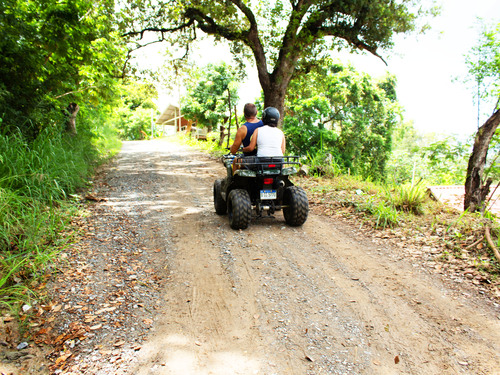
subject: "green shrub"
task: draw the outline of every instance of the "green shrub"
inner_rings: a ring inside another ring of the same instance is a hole
[[[387,205],[385,202],[381,201],[375,208],[372,214],[375,217],[376,221],[375,225],[377,228],[382,227],[382,228],[391,227],[391,228],[397,226],[399,223],[399,214],[397,210],[391,205]]]
[[[393,206],[400,211],[407,212],[419,215],[423,213],[423,205],[426,199],[426,191],[421,182],[413,185],[411,184],[405,184],[397,186],[396,187],[393,194],[391,194]]]
[[[34,280],[43,275],[47,266],[54,258],[57,253],[69,240],[68,236],[60,234],[67,232],[70,220],[78,206],[68,199],[73,193],[87,184],[87,180],[96,165],[107,152],[102,152],[95,145],[99,143],[103,151],[116,137],[105,140],[98,139],[88,127],[83,126],[77,136],[73,137],[46,129],[42,131],[34,141],[28,142],[20,134],[0,135],[0,203],[0,302],[11,306],[20,300],[29,300],[32,295],[30,288]]]
[[[311,154],[307,152],[307,159],[306,163],[310,166],[310,173],[313,175],[329,177],[333,177],[341,175],[342,171],[341,168],[331,154],[321,151]]]
[[[390,202],[386,202],[382,197],[378,196],[368,196],[362,203],[358,204],[358,211],[365,212],[372,216],[375,221],[375,227],[377,228],[396,227],[399,223],[399,213]]]

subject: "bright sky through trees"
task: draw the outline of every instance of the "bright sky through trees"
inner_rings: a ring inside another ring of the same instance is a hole
[[[500,0],[477,0],[473,2],[466,0],[437,0],[437,4],[442,6],[441,14],[430,21],[431,30],[422,35],[406,37],[396,36],[394,50],[388,54],[382,51],[382,55],[388,63],[387,67],[377,58],[368,54],[352,56],[344,53],[340,56],[343,62],[350,60],[356,68],[378,77],[388,71],[398,77],[398,98],[406,111],[405,117],[407,121],[413,120],[416,128],[423,132],[433,132],[447,134],[458,134],[465,137],[474,133],[477,129],[477,107],[473,99],[473,92],[462,83],[467,71],[464,55],[478,42],[480,31],[478,18],[482,19],[485,25],[491,25],[500,22]],[[208,40],[201,44],[201,51],[195,60],[200,61],[200,65],[230,60],[228,49],[221,46],[214,47]],[[247,101],[251,101],[259,96],[260,87],[255,67],[250,67],[248,80],[244,85],[245,89],[240,90],[240,107]],[[482,109],[481,124],[490,116],[493,107],[483,102]],[[172,98],[162,97],[160,101],[160,108],[165,107]]]
[[[500,2],[495,0],[479,0],[472,2],[465,0],[441,0],[442,8],[441,15],[430,21],[433,28],[424,35],[410,38],[397,38],[393,56],[388,57],[388,68],[378,61],[368,61],[368,56],[353,59],[357,67],[362,68],[371,74],[381,74],[386,68],[398,77],[398,98],[406,110],[406,120],[413,120],[416,128],[424,132],[433,132],[466,136],[473,134],[477,129],[477,107],[473,100],[473,92],[462,83],[467,71],[464,55],[479,41],[480,28],[478,18],[482,18],[487,26],[500,21]],[[493,104],[482,103],[481,125],[491,115]]]

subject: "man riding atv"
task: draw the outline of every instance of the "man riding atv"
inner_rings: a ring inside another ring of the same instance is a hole
[[[241,146],[245,147],[249,145],[252,136],[255,130],[260,127],[264,125],[262,121],[256,118],[257,114],[257,110],[255,104],[251,103],[246,103],[244,107],[244,114],[246,121],[237,131],[234,141],[230,148],[231,154],[236,154]],[[252,151],[244,153],[245,156],[251,156],[256,154],[256,151]]]
[[[230,225],[233,229],[243,229],[247,228],[252,217],[252,209],[255,209],[256,217],[262,217],[262,212],[267,211],[269,217],[277,211],[282,209],[286,223],[292,226],[300,226],[306,221],[308,214],[308,202],[306,194],[303,189],[297,187],[289,180],[289,176],[297,172],[296,166],[300,164],[297,156],[284,156],[285,146],[285,140],[282,131],[276,127],[280,118],[277,108],[269,107],[263,111],[263,119],[264,126],[254,131],[250,144],[244,148],[243,152],[253,152],[258,145],[257,156],[243,157],[236,157],[232,155],[226,155],[223,160],[227,170],[227,178],[215,180],[213,189],[215,212],[220,215],[228,214]]]

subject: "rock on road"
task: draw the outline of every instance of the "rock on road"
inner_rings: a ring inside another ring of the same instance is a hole
[[[254,219],[246,231],[230,230],[227,217],[215,215],[212,193],[213,180],[225,176],[224,166],[199,152],[166,140],[126,142],[116,160],[108,168],[105,178],[107,188],[100,192],[107,200],[96,204],[131,217],[129,230],[139,232],[144,252],[163,274],[151,316],[152,328],[129,358],[101,365],[93,364],[92,371],[77,367],[86,360],[82,353],[72,367],[74,373],[180,374],[500,374],[500,324],[498,306],[448,287],[439,277],[397,255],[397,250],[373,243],[344,223],[311,214],[301,228],[286,227],[281,211],[274,218]],[[102,338],[101,347],[111,343]],[[128,344],[124,344],[117,350],[125,350]],[[127,335],[123,342],[132,341]],[[137,328],[131,335],[138,335]]]

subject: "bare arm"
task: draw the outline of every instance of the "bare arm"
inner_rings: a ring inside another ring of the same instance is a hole
[[[247,127],[245,126],[241,126],[237,131],[233,144],[230,146],[230,150],[231,154],[236,154],[242,142],[246,135],[247,131]]]
[[[283,133],[281,148],[283,155],[285,155],[286,143],[285,137]]]
[[[256,129],[253,134],[251,139],[250,142],[249,146],[243,148],[243,151],[246,152],[250,152],[254,150],[256,146],[257,143],[258,129]]]

